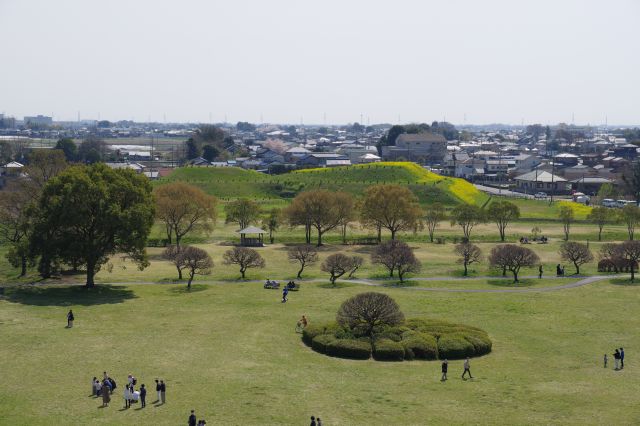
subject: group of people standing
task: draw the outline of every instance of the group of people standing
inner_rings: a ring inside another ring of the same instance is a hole
[[[462,380],[466,380],[465,376],[468,373],[470,379],[473,379],[470,369],[470,359],[467,357],[464,362],[463,366],[464,370],[462,374]],[[441,368],[441,373],[442,371],[441,381],[443,382],[447,380],[448,366],[448,360],[446,359],[442,361]]]
[[[556,275],[559,276],[564,276],[565,272],[565,268],[559,264],[557,264],[556,269]]]
[[[624,368],[624,361],[625,353],[623,348],[622,347],[618,349],[615,349],[615,351],[613,355],[614,359],[614,370],[620,370]],[[608,355],[604,353],[604,368],[607,368],[608,364]]]
[[[143,383],[138,390],[134,389],[137,383],[137,379],[130,373],[123,391],[124,407],[126,409],[131,407],[132,403],[140,402],[142,408],[146,407],[146,401],[147,389]],[[103,378],[101,382],[97,377],[93,377],[92,382],[92,395],[96,397],[102,397],[102,407],[107,407],[111,401],[111,396],[117,387],[116,381],[108,375],[106,371],[103,374]],[[164,404],[166,401],[166,385],[163,380],[156,379],[157,400],[154,402]]]

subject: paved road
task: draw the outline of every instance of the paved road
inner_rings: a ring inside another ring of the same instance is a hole
[[[526,288],[475,289],[427,287],[412,286],[408,287],[398,286],[397,289],[407,290],[441,292],[456,293],[519,293],[548,292],[574,288],[590,284],[594,282],[615,277],[619,277],[622,275],[604,275],[600,276],[577,276],[558,277],[554,276],[546,277],[545,279],[563,280],[569,278],[583,278],[577,281],[550,287]],[[493,276],[489,276],[467,277],[468,278],[447,276],[445,277],[415,277],[407,279],[406,281],[459,281],[492,279],[511,280],[511,277]],[[341,283],[352,283],[375,287],[380,287],[393,286],[397,281],[385,279],[352,279],[350,280],[337,280]],[[234,280],[232,281],[198,281],[193,284],[221,284],[254,283],[263,283],[263,280],[254,280],[240,281]],[[119,285],[159,284],[156,282],[105,282],[96,284]],[[309,280],[297,280],[302,283],[317,282],[328,283],[328,279],[313,279]],[[537,276],[523,276],[519,278],[537,279]],[[280,280],[281,284],[288,280]],[[177,284],[172,282],[166,284]]]
[[[533,199],[534,197],[533,195],[521,193],[503,189],[500,192],[500,189],[492,187],[476,184],[473,185],[479,190],[493,195],[500,195],[508,197],[525,198],[529,199]]]

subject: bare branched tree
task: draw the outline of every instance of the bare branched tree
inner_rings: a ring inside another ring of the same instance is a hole
[[[350,271],[354,268],[354,263],[358,258],[357,256],[351,257],[346,255],[342,253],[338,253],[328,256],[324,261],[321,266],[321,270],[330,274],[330,279],[331,283],[335,286],[335,281],[346,273]]]
[[[318,261],[318,253],[316,248],[313,245],[308,244],[304,245],[299,245],[288,248],[287,254],[289,261],[293,263],[297,262],[300,264],[300,268],[297,274],[297,278],[300,279],[303,271],[305,267],[314,263]]]
[[[244,279],[246,270],[250,268],[264,268],[265,264],[264,260],[256,250],[244,247],[234,247],[234,248],[226,251],[223,256],[224,264],[228,265],[235,264],[240,266],[241,277]]]
[[[538,264],[540,260],[537,254],[532,249],[511,244],[504,244],[493,247],[489,259],[491,266],[504,270],[508,270],[513,273],[514,283],[518,283],[518,274],[522,266],[523,267],[529,267]]]
[[[577,242],[569,242],[567,241],[562,244],[559,250],[562,259],[573,263],[576,269],[576,275],[580,274],[580,266],[593,261],[594,257],[589,247],[585,244]]]
[[[391,240],[377,246],[371,256],[372,263],[382,265],[389,271],[390,277],[393,277],[394,271],[397,271],[401,282],[403,282],[404,274],[412,272],[417,272],[421,269],[421,265],[415,256],[412,249],[404,242],[397,240]]]
[[[337,314],[336,319],[339,324],[352,330],[357,334],[372,337],[377,328],[384,326],[392,326],[400,324],[404,321],[404,316],[395,300],[385,294],[374,292],[365,292],[352,297],[344,302],[341,306]]]
[[[481,249],[477,246],[473,244],[469,243],[463,243],[455,245],[455,252],[459,257],[459,263],[463,264],[464,268],[464,276],[468,276],[468,265],[479,262],[482,258],[482,254]]]

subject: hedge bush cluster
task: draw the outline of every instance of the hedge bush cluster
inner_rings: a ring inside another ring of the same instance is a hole
[[[341,358],[362,359],[368,359],[372,357],[377,360],[386,361],[452,359],[460,359],[468,357],[480,356],[490,352],[492,348],[492,343],[487,333],[476,327],[434,320],[408,319],[403,325],[383,328],[377,331],[372,340],[367,337],[359,337],[354,335],[351,330],[343,328],[336,323],[316,324],[307,326],[303,332],[302,338],[305,344],[320,353]]]

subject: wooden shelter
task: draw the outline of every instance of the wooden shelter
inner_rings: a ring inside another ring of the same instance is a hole
[[[264,247],[264,241],[263,236],[266,232],[266,231],[254,226],[250,226],[246,228],[236,232],[240,234],[240,245],[246,247]],[[253,235],[257,235],[257,237],[247,237],[247,234]]]

